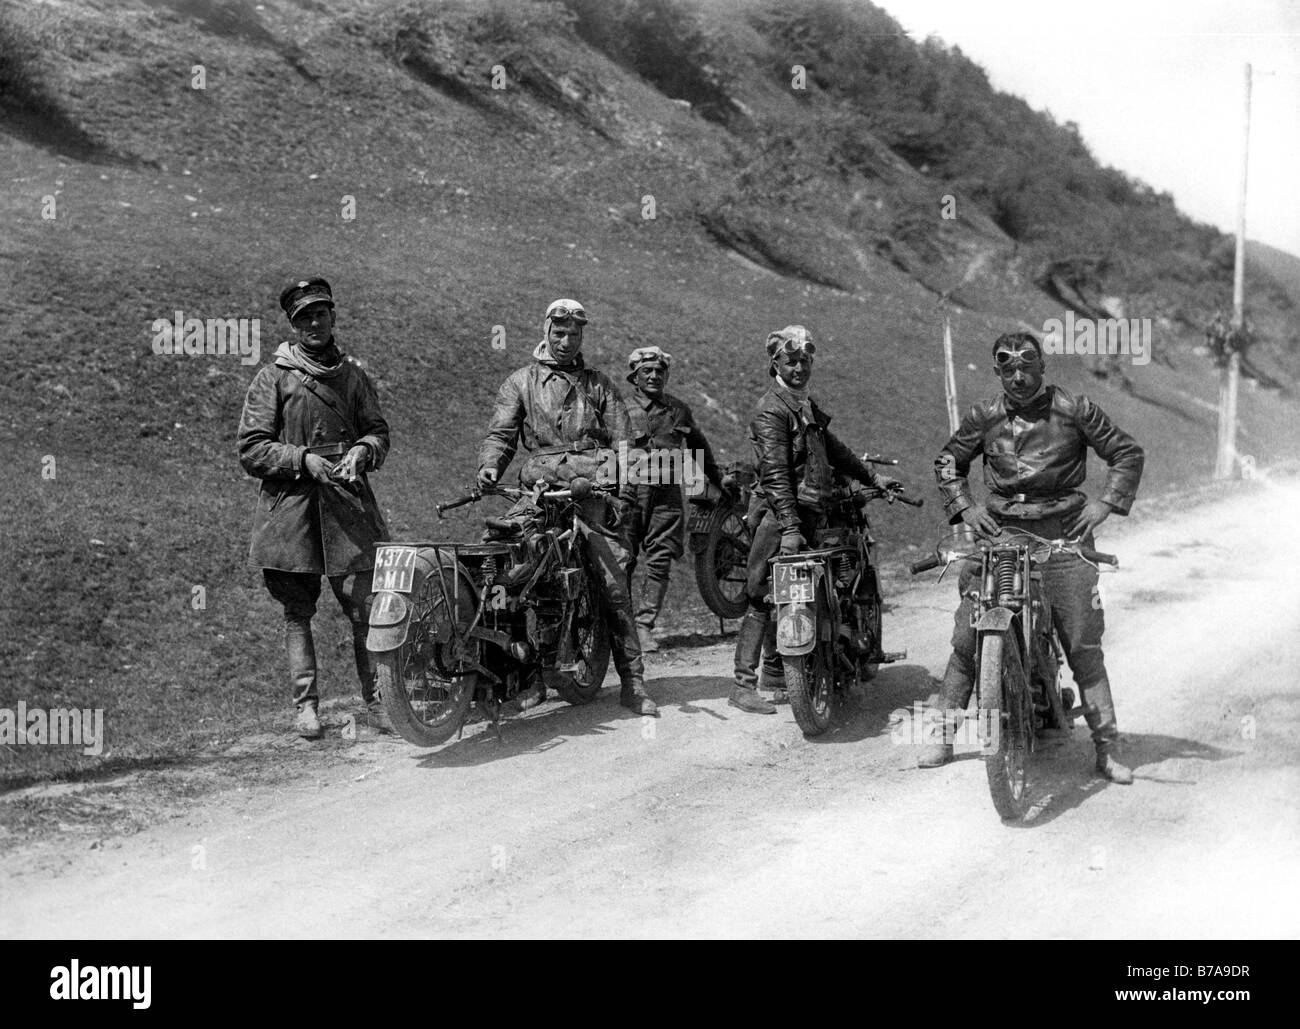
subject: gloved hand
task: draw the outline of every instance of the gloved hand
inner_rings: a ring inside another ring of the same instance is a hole
[[[497,483],[499,475],[498,471],[494,468],[484,466],[480,468],[477,473],[477,481],[480,488],[486,489],[490,489]]]
[[[788,555],[798,553],[806,546],[806,542],[798,528],[782,532],[780,547],[780,555]]]
[[[1067,530],[1067,535],[1074,537],[1081,537],[1092,531],[1106,519],[1113,509],[1103,501],[1095,500],[1089,502],[1077,515]]]
[[[626,524],[632,508],[632,501],[617,495],[610,495],[607,500],[608,508],[607,524],[609,528],[616,529]]]
[[[303,455],[303,467],[307,475],[316,481],[325,484],[330,484],[334,466],[319,455],[309,452]]]
[[[352,447],[340,462],[333,468],[332,473],[333,478],[347,482],[356,482],[359,476],[369,464],[370,456],[370,449],[361,443]]]
[[[987,537],[997,537],[1002,530],[985,505],[974,504],[961,512],[961,518],[964,523],[980,534]]]

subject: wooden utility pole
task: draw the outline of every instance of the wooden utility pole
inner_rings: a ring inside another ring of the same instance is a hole
[[[1244,323],[1244,276],[1246,197],[1247,190],[1252,68],[1250,63],[1245,64],[1245,101],[1242,157],[1235,253],[1232,321],[1233,345],[1228,348],[1228,362],[1221,374],[1219,410],[1219,427],[1215,479],[1227,479],[1236,476],[1236,459],[1237,401],[1240,364],[1240,356],[1237,346],[1242,338]]]
[[[948,415],[950,424],[950,434],[955,433],[960,423],[956,393],[952,338],[949,318],[945,314],[944,348],[945,368],[945,391]]]

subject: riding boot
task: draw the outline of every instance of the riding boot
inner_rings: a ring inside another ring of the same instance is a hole
[[[758,689],[772,692],[772,702],[776,704],[788,703],[783,663],[776,644],[776,620],[770,617],[767,622],[763,639],[762,660],[758,683]]]
[[[621,682],[620,704],[641,715],[657,715],[657,705],[644,688],[644,663],[629,603],[611,610],[610,625],[612,632],[612,657]]]
[[[941,697],[932,699],[932,704],[923,717],[922,728],[923,743],[917,757],[917,766],[921,768],[939,767],[951,760],[953,753],[952,740],[962,719],[973,688],[974,671],[971,661],[954,651],[950,656],[943,680]],[[933,702],[937,699],[941,706],[936,707]]]
[[[301,736],[310,739],[318,738],[322,733],[318,715],[317,668],[310,618],[286,617],[285,636],[293,700],[298,712],[295,726]]]
[[[662,607],[669,585],[668,579],[660,580],[648,575],[642,584],[640,602],[636,614],[636,621],[638,636],[643,653],[651,653],[659,650],[659,645],[652,634],[658,614]]]
[[[761,658],[764,635],[771,618],[765,613],[749,611],[741,622],[736,647],[734,669],[735,682],[728,701],[730,705],[751,713],[773,714],[777,709],[758,695],[756,669]]]
[[[1128,785],[1133,782],[1133,771],[1118,760],[1115,752],[1119,741],[1119,733],[1108,680],[1105,676],[1089,686],[1080,686],[1083,702],[1085,720],[1091,731],[1096,754],[1096,772],[1113,783]]]

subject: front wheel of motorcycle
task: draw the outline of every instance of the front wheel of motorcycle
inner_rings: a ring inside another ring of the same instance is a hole
[[[787,693],[797,723],[806,737],[818,736],[829,729],[833,716],[834,676],[833,669],[828,660],[829,643],[819,642],[807,655],[782,655]]]
[[[572,623],[574,665],[564,669],[558,669],[547,679],[561,699],[574,706],[585,705],[596,699],[602,688],[611,654],[611,634],[594,580],[589,579],[586,587],[579,596]]]
[[[985,769],[993,805],[1002,819],[1012,821],[1022,819],[1029,806],[1028,764],[1033,742],[1033,706],[1030,685],[1024,672],[1018,641],[1013,633],[994,632],[983,635],[980,650],[979,675],[979,707],[984,731],[990,734],[985,747]]]

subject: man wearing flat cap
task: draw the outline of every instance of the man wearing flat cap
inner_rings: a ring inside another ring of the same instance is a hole
[[[324,576],[352,625],[354,654],[362,695],[372,723],[385,728],[366,645],[375,543],[387,538],[386,526],[366,474],[381,467],[389,450],[389,428],[381,412],[375,387],[359,363],[339,349],[334,335],[335,307],[331,289],[324,278],[312,277],[294,281],[281,293],[280,304],[294,330],[294,340],[280,343],[272,364],[259,370],[248,390],[238,432],[238,458],[246,471],[261,481],[253,525],[249,564],[261,568],[267,589],[284,608],[286,645],[297,730],[305,739],[319,738],[317,665],[311,626]]]
[[[721,490],[720,474],[708,442],[686,404],[666,391],[672,357],[657,346],[640,347],[629,356],[627,381],[634,386],[628,406],[635,445],[650,452],[652,469],[668,471],[667,481],[637,483],[631,495],[631,508],[624,526],[624,542],[630,556],[629,585],[641,550],[646,573],[635,612],[638,637],[643,653],[659,650],[652,633],[669,586],[672,562],[682,554],[685,521],[682,496],[684,462],[688,459],[695,465],[701,464],[705,478]]]
[[[549,305],[543,319],[543,337],[534,350],[532,363],[510,374],[497,393],[495,409],[479,453],[478,482],[487,489],[497,483],[520,445],[534,456],[580,453],[598,448],[615,448],[632,440],[627,410],[615,384],[605,374],[586,366],[580,351],[588,313],[579,301],[560,298]],[[643,658],[636,633],[628,584],[628,557],[619,529],[628,497],[626,484],[617,502],[595,492],[582,503],[583,520],[593,531],[583,536],[590,565],[599,574],[612,633],[612,656],[621,681],[620,703],[639,714],[656,715],[658,707],[645,691]]]
[[[769,560],[777,554],[796,554],[812,541],[815,530],[826,525],[826,503],[831,499],[835,472],[884,491],[897,480],[879,474],[863,462],[827,428],[830,420],[808,393],[816,347],[807,329],[798,324],[770,333],[765,347],[771,386],[758,403],[750,428],[766,510],[755,532],[747,563],[747,595],[750,608],[741,624],[735,655],[735,683],[728,702],[746,712],[770,714],[776,709],[758,694],[756,671],[769,629],[774,629],[768,596]]]

